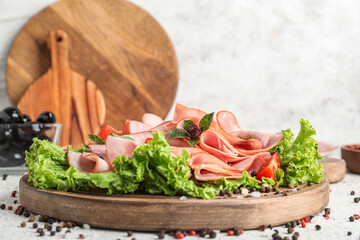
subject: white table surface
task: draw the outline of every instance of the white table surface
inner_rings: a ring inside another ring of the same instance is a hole
[[[354,214],[360,214],[360,204],[353,201],[354,197],[360,196],[360,175],[347,173],[344,180],[335,184],[331,184],[330,201],[328,206],[331,210],[330,218],[327,220],[323,218],[322,213],[315,216],[309,224],[304,228],[297,226],[294,230],[300,233],[300,239],[355,239],[359,239],[360,235],[360,220],[355,220],[355,222],[350,222],[348,218]],[[39,239],[38,235],[32,227],[32,223],[27,223],[25,228],[20,227],[20,223],[28,220],[23,216],[14,215],[14,208],[12,211],[0,209],[0,240],[15,239]],[[88,239],[104,239],[108,240],[125,239],[132,239],[134,236],[137,240],[148,239],[159,239],[155,233],[146,233],[134,232],[133,237],[127,237],[127,233],[123,231],[108,230],[102,229],[92,229],[88,230],[79,228],[77,229],[71,229],[71,233],[65,235],[64,230],[52,237],[47,230],[44,239],[79,239],[79,234],[83,234]],[[19,204],[13,204],[13,200],[18,199],[18,195],[13,199],[10,195],[14,190],[18,190],[19,176],[10,175],[5,182],[0,179],[0,204],[12,205],[15,209]],[[275,231],[267,229],[263,232],[258,230],[245,231],[243,235],[236,237],[230,237],[223,233],[218,234],[216,239],[272,239],[271,236]],[[272,229],[277,229],[282,237],[287,236],[291,238],[291,234],[286,234],[287,230],[285,227],[275,227]],[[315,228],[316,223],[321,226],[321,230],[316,232]],[[168,234],[167,234],[165,239],[176,239]],[[349,195],[352,190],[356,192],[355,196]],[[197,239],[189,236],[183,239]],[[352,236],[347,236],[348,231],[352,232]],[[273,214],[281,214],[281,208],[280,210]],[[39,226],[43,227],[44,223],[39,223]],[[298,204],[308,204],[306,202]]]

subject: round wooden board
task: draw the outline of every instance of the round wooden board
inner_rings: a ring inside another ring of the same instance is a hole
[[[341,159],[325,157],[324,159],[318,161],[323,164],[325,172],[324,173],[330,183],[335,183],[340,181],[345,177],[346,171],[346,164],[345,160]]]
[[[9,98],[12,105],[17,105],[20,98],[30,84],[46,72],[50,65],[50,58],[47,46],[48,35],[51,30],[61,29],[66,31],[71,39],[70,48],[70,67],[88,79],[92,79],[104,95],[106,106],[106,123],[120,129],[126,118],[140,120],[143,113],[152,112],[164,118],[173,104],[178,82],[178,67],[175,53],[172,43],[164,30],[152,16],[142,9],[132,3],[122,0],[62,0],[51,5],[41,11],[30,19],[17,35],[11,47],[7,61],[6,78]]]
[[[74,192],[62,192],[54,190],[43,190],[34,188],[27,180],[29,176],[25,175],[20,181],[19,185],[20,203],[29,210],[38,214],[46,215],[64,220],[69,220],[81,223],[86,223],[96,227],[126,230],[148,231],[169,230],[189,230],[206,228],[223,230],[235,227],[240,227],[244,229],[255,229],[263,225],[270,225],[275,226],[316,214],[324,209],[329,201],[329,183],[326,179],[321,183],[310,186],[306,185],[301,186],[300,190],[290,193],[286,196],[270,193],[258,198],[237,198],[236,194],[231,197],[219,197],[209,200],[190,198],[181,201],[179,197],[140,194],[118,195],[104,195]]]

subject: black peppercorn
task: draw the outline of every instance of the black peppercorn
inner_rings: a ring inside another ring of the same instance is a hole
[[[260,189],[260,193],[264,193],[265,191],[265,187],[261,187]]]
[[[350,222],[354,222],[355,218],[352,216],[349,218]]]
[[[272,190],[271,189],[270,187],[265,187],[265,192],[268,193]]]
[[[349,236],[352,235],[352,232],[348,231],[347,235]]]
[[[272,190],[275,192],[278,192],[278,190],[279,192],[278,187],[274,187]]]
[[[301,225],[300,220],[296,220],[296,225],[300,225],[300,223]]]
[[[61,226],[57,226],[56,228],[56,232],[61,232],[62,228]]]
[[[321,229],[321,226],[320,225],[316,225],[315,228],[317,231]]]
[[[282,239],[285,240],[290,240],[289,237],[286,236]]]
[[[30,213],[28,211],[24,211],[24,212],[23,216],[26,217],[30,217]]]
[[[261,225],[259,229],[261,231],[265,231],[265,227],[266,229],[265,225]]]
[[[297,222],[293,221],[290,223],[292,228],[296,227],[296,223]]]
[[[46,234],[44,233],[46,232],[43,231],[39,232],[39,234],[40,236],[44,236]]]
[[[354,202],[357,203],[360,201],[360,200],[357,196],[355,199],[354,197]]]
[[[48,231],[52,231],[52,226],[50,224],[47,228]]]
[[[252,177],[256,177],[257,173],[256,171],[252,171],[251,174]]]
[[[225,190],[221,190],[220,192],[220,196],[225,196],[226,194]]]
[[[8,175],[9,174],[3,174],[2,179],[4,181],[5,181]]]
[[[50,224],[52,224],[56,221],[52,218],[50,216],[47,220],[47,222]]]
[[[285,226],[287,228],[291,227],[290,226],[290,223],[286,223]]]
[[[203,230],[200,230],[199,236],[201,237],[205,237],[207,233],[207,230],[205,229],[201,229]]]
[[[165,237],[165,230],[160,230],[158,233],[158,238],[160,239],[164,239]]]
[[[38,224],[37,223],[33,223],[33,227],[35,230],[38,226]]]
[[[238,188],[234,189],[234,194],[239,194],[240,192]]]
[[[43,232],[43,229],[42,228],[38,228],[37,231],[38,233]]]
[[[288,193],[287,192],[283,192],[283,196],[288,196]]]
[[[55,231],[51,231],[50,235],[53,236],[55,235]]]
[[[256,191],[256,188],[255,187],[251,187],[250,190],[250,192],[252,192]]]
[[[234,230],[234,234],[235,236],[239,236],[241,234],[241,230],[240,232],[239,228],[235,228]]]
[[[272,235],[273,240],[276,240],[278,236],[279,236],[277,232],[276,232],[273,234]]]
[[[289,235],[290,234],[294,232],[294,228],[293,227],[289,227],[287,231],[288,231]]]
[[[133,235],[133,232],[131,231],[127,231],[127,234],[129,237]]]
[[[6,207],[6,205],[5,204],[1,204],[0,207],[0,209],[5,209]]]
[[[351,195],[355,195],[355,191],[351,191],[350,193]]]
[[[216,238],[216,232],[212,231],[210,233],[210,238]]]

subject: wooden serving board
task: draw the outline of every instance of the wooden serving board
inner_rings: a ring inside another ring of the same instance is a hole
[[[173,102],[178,84],[178,67],[175,53],[172,43],[164,30],[156,20],[144,10],[132,3],[122,0],[61,0],[44,9],[30,19],[17,35],[11,47],[7,60],[6,79],[9,98],[12,105],[17,105],[21,97],[30,84],[45,73],[50,67],[50,57],[47,45],[48,36],[51,31],[58,29],[64,30],[71,40],[69,63],[72,69],[88,79],[93,80],[104,96],[106,107],[106,118],[105,123],[119,129],[126,118],[139,120],[145,112],[150,112],[165,118]]]
[[[329,183],[326,179],[321,183],[310,186],[304,184],[298,191],[292,192],[285,196],[281,194],[268,193],[258,198],[239,198],[235,194],[231,197],[219,197],[209,200],[190,198],[181,201],[179,196],[175,197],[139,194],[117,195],[98,195],[81,192],[64,192],[53,190],[43,190],[34,188],[27,180],[29,176],[25,175],[21,179],[19,185],[20,203],[29,210],[38,214],[46,215],[56,218],[89,224],[96,227],[126,230],[148,231],[169,230],[219,229],[224,230],[235,227],[240,227],[244,229],[255,229],[263,225],[270,225],[275,226],[316,214],[324,209],[329,201]]]
[[[324,159],[318,161],[323,164],[325,172],[324,173],[325,177],[326,176],[330,183],[335,183],[340,181],[345,177],[346,171],[346,164],[345,160],[341,159],[325,157]]]

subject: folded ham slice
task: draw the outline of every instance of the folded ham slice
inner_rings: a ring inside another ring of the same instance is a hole
[[[124,122],[122,130],[122,134],[129,134],[141,132],[147,131],[152,128],[153,128],[153,126],[145,123],[134,120],[130,120],[128,119]]]
[[[225,163],[219,159],[214,156],[207,153],[194,153],[190,159],[190,163],[189,164],[192,169],[194,169],[194,174],[196,179],[200,181],[221,180],[223,177],[229,179],[237,179],[242,177],[242,171],[235,168]]]
[[[190,157],[195,154],[198,153],[205,153],[202,149],[198,148],[190,147],[173,147],[172,145],[171,150],[171,152],[174,157],[175,157],[183,152],[183,150],[187,151]]]
[[[154,114],[150,113],[145,113],[142,117],[142,121],[145,125],[146,124],[150,125],[154,127],[162,123],[164,120],[158,116]]]
[[[200,119],[207,114],[199,109],[187,107],[183,105],[179,104],[176,104],[175,109],[173,120],[176,121],[177,121],[186,117],[195,117]]]
[[[258,154],[255,160],[253,162],[251,166],[248,170],[249,173],[254,172],[252,171],[258,172],[265,162],[271,155],[269,152],[263,152]]]
[[[106,150],[108,158],[111,164],[114,161],[117,156],[124,154],[127,158],[131,157],[133,152],[137,145],[135,141],[130,140],[117,137],[113,136],[108,136],[106,140]]]
[[[68,161],[70,166],[72,166],[82,172],[87,174],[91,173],[95,173],[106,172],[114,170],[113,166],[107,161],[99,157],[95,154],[91,153],[80,153],[72,151],[68,151],[67,154]]]
[[[93,145],[89,145],[89,147],[91,151],[91,152],[95,154],[101,158],[103,158],[105,160],[109,159],[107,158],[106,147],[104,144],[91,144]]]
[[[125,135],[122,136],[126,136],[130,137],[135,140],[136,145],[141,145],[145,143],[146,139],[151,138],[153,138],[153,136],[151,132],[139,132],[141,133],[137,133]]]

